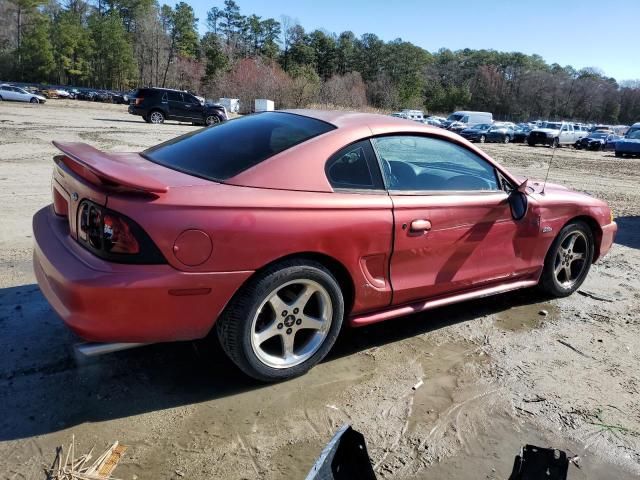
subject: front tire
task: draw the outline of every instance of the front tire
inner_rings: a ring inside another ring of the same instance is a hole
[[[505,145],[506,144],[510,143],[510,138],[507,134],[507,136],[505,136],[504,141]]]
[[[39,102],[37,98],[33,97],[30,99],[30,103],[33,104],[38,104]]]
[[[481,135],[479,138],[479,142],[481,143],[485,143],[486,141],[486,137],[485,135]]]
[[[305,260],[290,260],[269,268],[252,279],[237,293],[216,323],[216,331],[223,349],[232,361],[247,375],[263,382],[272,382],[288,379],[304,374],[324,358],[335,342],[342,326],[344,311],[344,301],[339,284],[329,270],[317,262]]]
[[[221,120],[220,119],[217,115],[208,115],[205,119],[205,125],[207,126],[211,126],[220,123]]]
[[[540,282],[541,289],[546,293],[555,297],[566,297],[575,292],[583,283],[590,269],[594,254],[594,236],[588,225],[581,221],[576,221],[565,225],[552,244],[546,257]]]

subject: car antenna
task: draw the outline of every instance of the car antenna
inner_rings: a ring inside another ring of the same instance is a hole
[[[555,156],[556,150],[556,149],[559,145],[559,137],[557,142],[556,143],[555,138],[552,142],[552,150],[553,150],[551,159],[550,159],[547,171],[541,192],[542,195],[546,194],[545,193],[546,184],[548,179],[549,173]],[[559,135],[560,135],[564,126],[564,122],[561,122],[561,126]]]

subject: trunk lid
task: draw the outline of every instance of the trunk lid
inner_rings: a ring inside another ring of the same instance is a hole
[[[105,207],[110,194],[123,194],[147,198],[151,201],[168,192],[171,187],[177,187],[213,183],[208,181],[180,173],[149,161],[137,153],[123,152],[103,152],[85,143],[52,142],[63,153],[54,157],[55,164],[52,183],[53,204],[56,214],[67,217],[71,236],[77,239],[77,218],[79,204],[84,200],[90,200]]]

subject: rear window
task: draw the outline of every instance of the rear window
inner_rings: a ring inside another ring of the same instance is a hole
[[[331,124],[315,119],[294,114],[278,112],[266,112],[246,116],[181,136],[144,151],[142,155],[151,161],[179,171],[215,181],[221,181],[231,178],[276,154],[336,128]]]

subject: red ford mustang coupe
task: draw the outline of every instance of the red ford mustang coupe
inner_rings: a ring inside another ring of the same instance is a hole
[[[265,382],[304,374],[328,353],[344,325],[362,326],[456,302],[537,285],[555,297],[570,295],[583,283],[591,264],[610,250],[617,227],[605,202],[554,184],[542,185],[516,178],[476,147],[455,134],[396,118],[367,114],[300,110],[256,114],[190,133],[139,153],[105,153],[85,144],[54,142],[63,154],[54,157],[53,204],[37,212],[33,220],[35,240],[34,266],[39,285],[51,305],[73,331],[107,350],[147,343],[197,339],[215,332],[228,356],[247,374]]]

